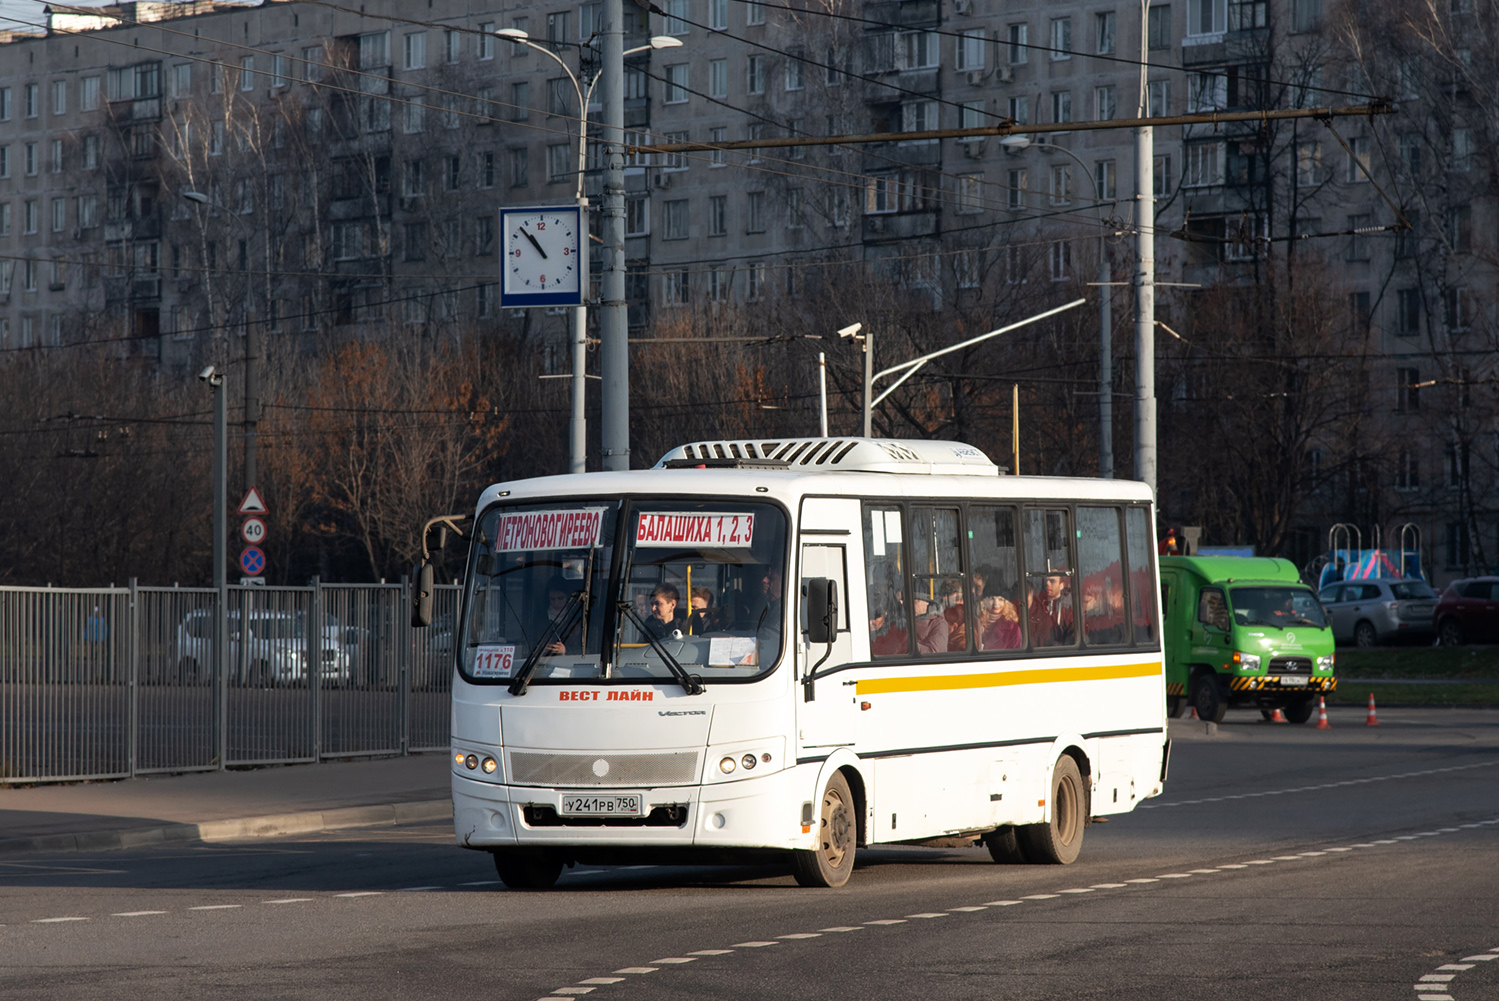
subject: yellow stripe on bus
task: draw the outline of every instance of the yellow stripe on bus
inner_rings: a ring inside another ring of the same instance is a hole
[[[1112,680],[1161,676],[1162,668],[1160,662],[1150,663],[1080,667],[1048,668],[981,674],[923,676],[859,680],[855,690],[858,695],[903,692],[956,690],[1060,682]]]

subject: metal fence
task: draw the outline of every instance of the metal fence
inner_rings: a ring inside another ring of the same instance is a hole
[[[315,582],[306,588],[229,587],[227,596],[223,670],[216,669],[217,590],[194,588],[0,588],[0,784],[103,778],[447,749],[449,738],[449,701],[458,596],[457,586],[436,587],[434,625],[424,630],[409,626],[409,584],[329,585]]]

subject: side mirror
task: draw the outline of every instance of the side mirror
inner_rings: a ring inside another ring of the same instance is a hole
[[[808,642],[821,644],[832,643],[836,638],[838,631],[838,604],[837,581],[827,578],[809,578],[804,583],[805,604]]]
[[[431,625],[433,617],[434,568],[430,563],[423,563],[416,569],[412,592],[411,625],[420,629]]]

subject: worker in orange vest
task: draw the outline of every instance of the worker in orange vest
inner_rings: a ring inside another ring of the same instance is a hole
[[[1180,554],[1180,549],[1174,528],[1170,528],[1161,542],[1159,546],[1158,554],[1175,556]]]

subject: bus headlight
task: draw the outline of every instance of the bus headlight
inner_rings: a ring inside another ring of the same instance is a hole
[[[1250,671],[1255,671],[1259,670],[1261,662],[1260,655],[1236,651],[1233,655],[1233,660],[1239,670]]]
[[[736,762],[734,758],[730,756],[725,756],[719,763],[719,767],[721,772],[726,775],[732,773],[736,768]]]
[[[744,755],[741,761],[742,766],[747,770],[752,770],[757,765],[757,759],[755,755],[751,753]]]
[[[493,774],[497,768],[497,761],[492,757],[485,757],[481,763],[482,771],[486,774]]]
[[[478,766],[479,760],[477,755],[471,753],[466,756],[464,761],[465,767],[470,770],[475,770]]]

